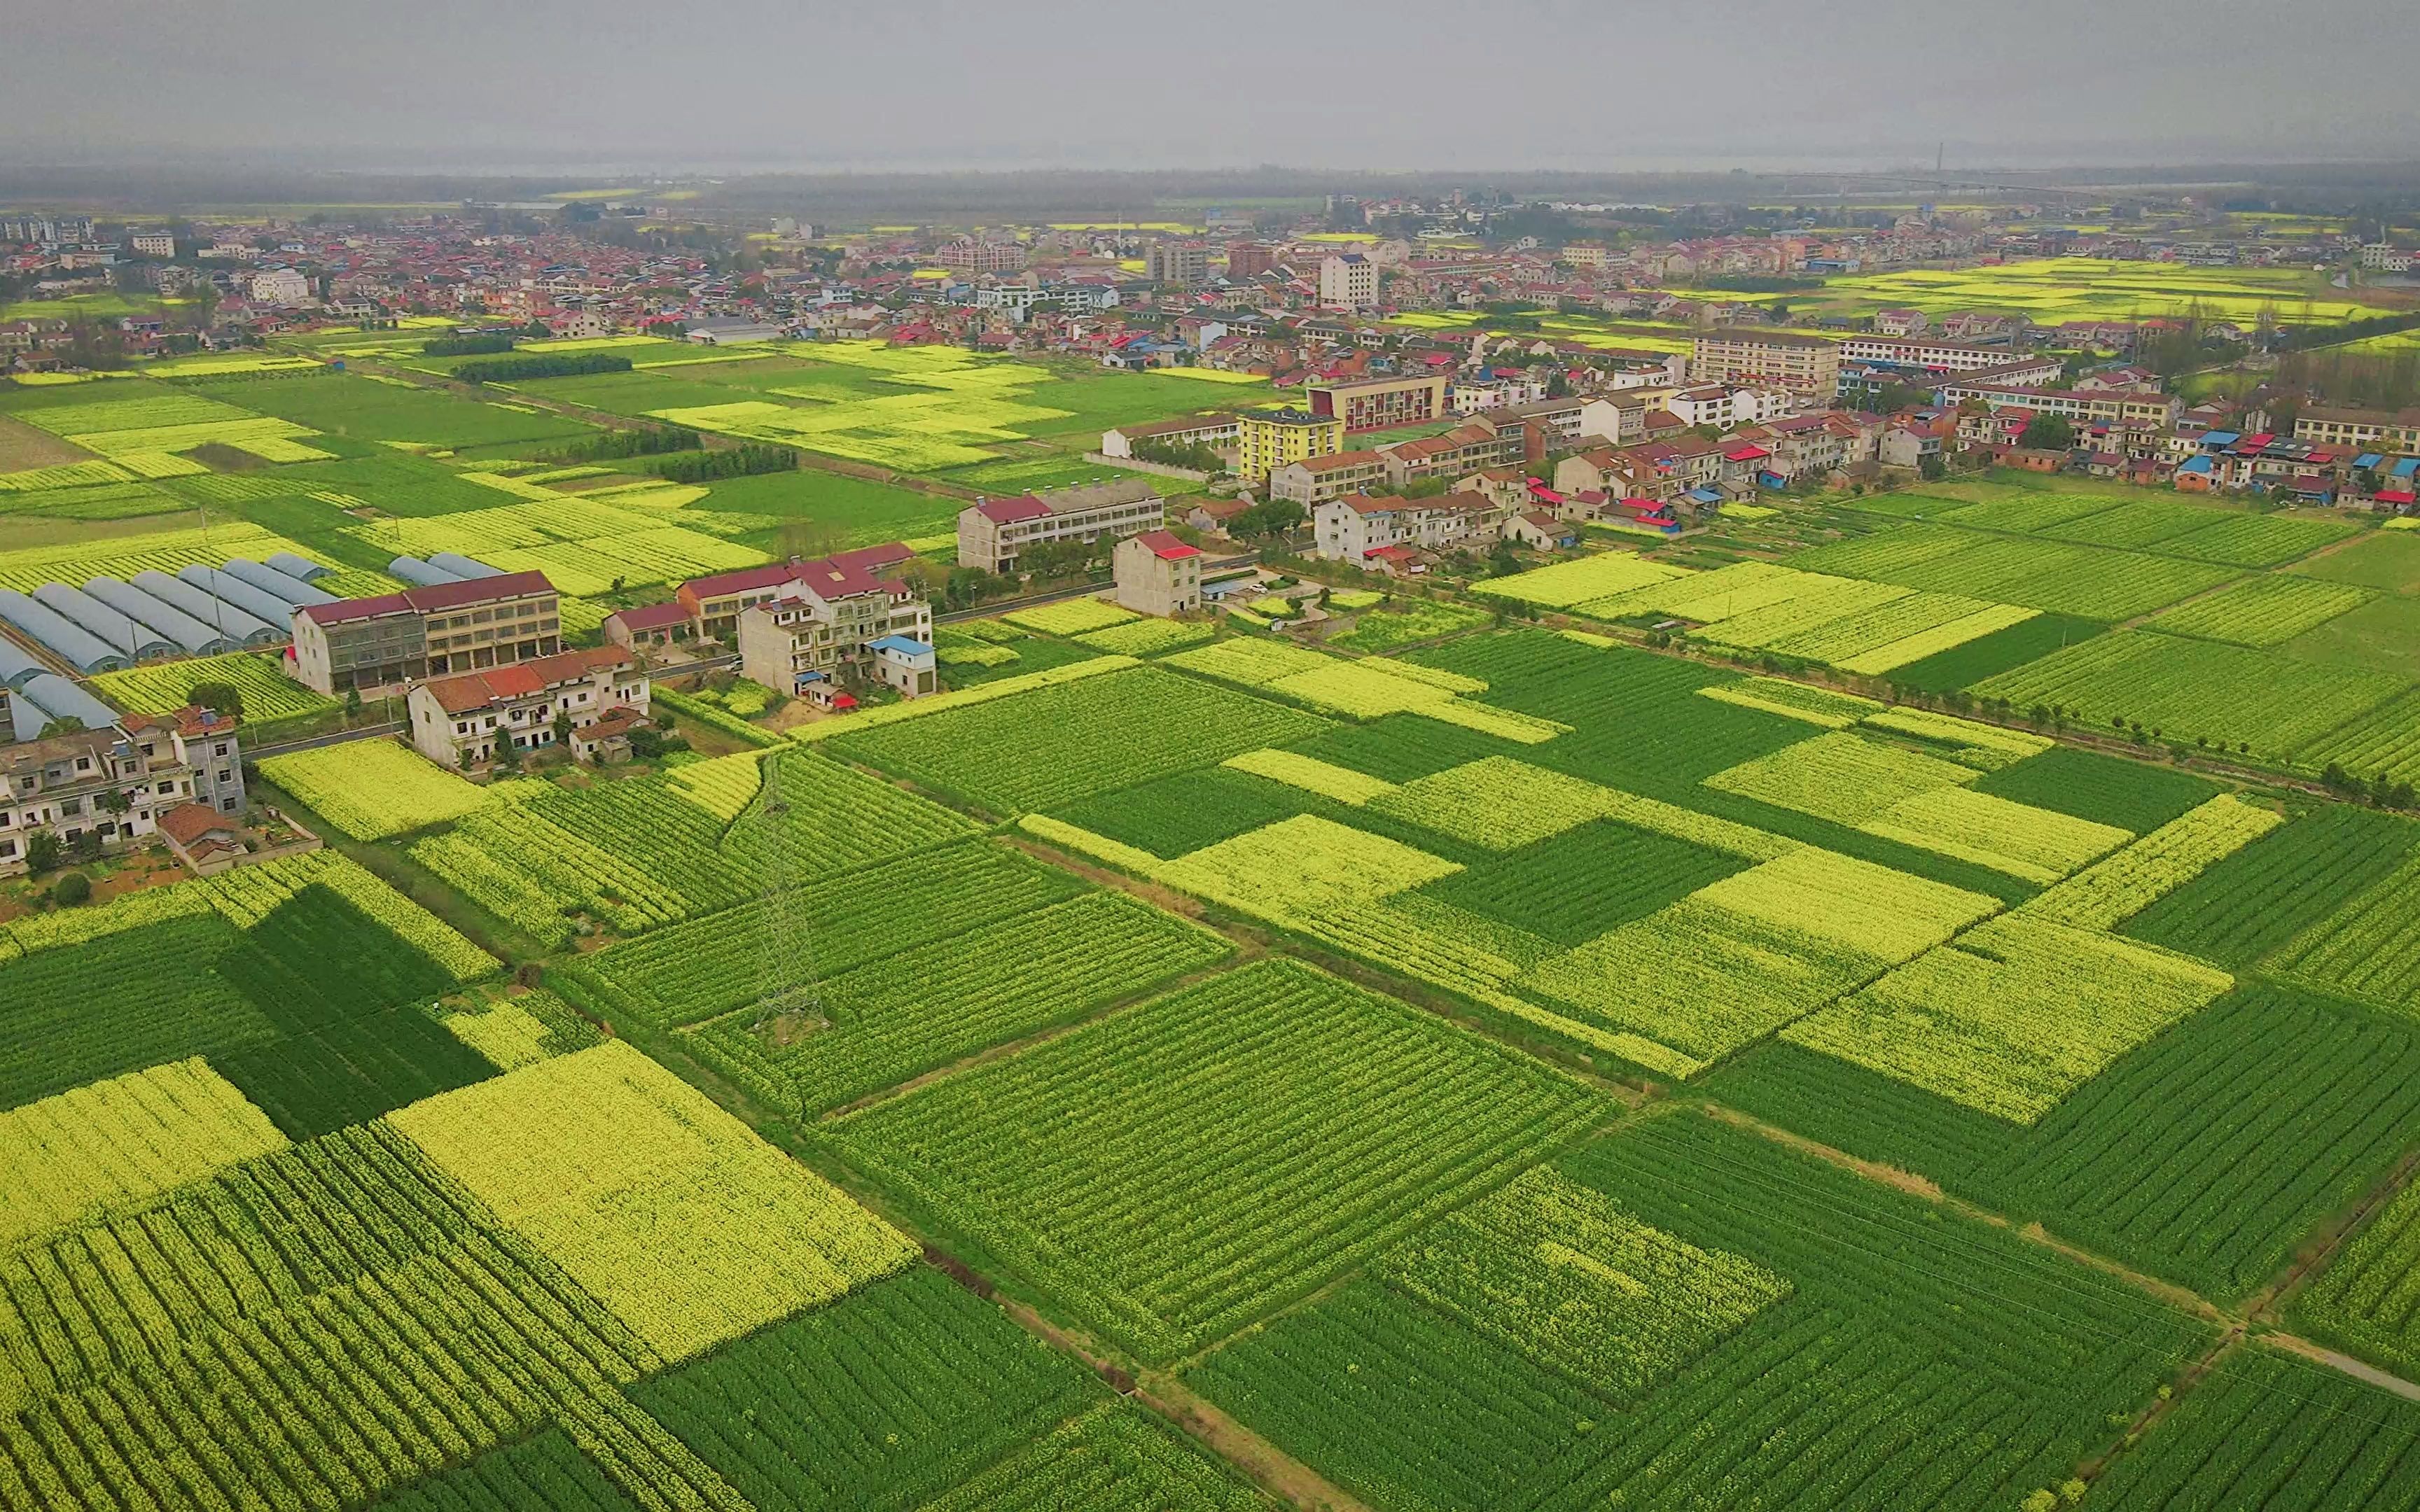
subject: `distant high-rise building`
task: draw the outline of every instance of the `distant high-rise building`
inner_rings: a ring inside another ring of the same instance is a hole
[[[1197,242],[1163,241],[1152,245],[1145,254],[1146,274],[1151,282],[1180,286],[1196,286],[1208,281],[1208,251]]]
[[[1277,264],[1277,255],[1274,248],[1246,239],[1227,244],[1227,276],[1231,279],[1246,279],[1271,270]]]
[[[1324,257],[1319,270],[1319,302],[1323,308],[1357,313],[1374,308],[1377,302],[1377,266],[1359,253],[1349,253]]]

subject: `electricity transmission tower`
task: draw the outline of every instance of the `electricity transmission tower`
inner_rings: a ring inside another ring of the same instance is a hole
[[[777,753],[763,761],[762,797],[757,820],[763,872],[762,907],[764,911],[760,992],[753,1023],[758,1029],[784,1019],[813,1028],[829,1027],[830,1021],[821,998],[809,924],[797,891],[800,870],[797,850],[799,840],[783,790],[783,758]]]

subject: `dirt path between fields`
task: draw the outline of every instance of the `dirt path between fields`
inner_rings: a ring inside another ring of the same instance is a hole
[[[2291,1334],[2270,1334],[2261,1335],[2262,1341],[2410,1400],[2420,1401],[2420,1383],[2416,1383]]]
[[[2053,1236],[2037,1222],[2019,1225],[2004,1215],[1944,1192],[1934,1181],[1901,1168],[1868,1161],[1730,1108],[1711,1103],[1702,1105],[1708,1115],[1854,1173],[1869,1180],[1925,1198],[1962,1216],[2006,1230],[2138,1289],[2180,1310],[2225,1327],[2241,1328],[2244,1320],[2190,1289],[2130,1268]]]
[[[1367,1506],[1206,1400],[1168,1372],[1148,1368],[1131,1380],[1130,1397],[1159,1415],[1272,1494],[1305,1512],[1373,1512]],[[1000,1296],[994,1301],[1013,1321],[1119,1386],[1117,1365],[1099,1352],[1089,1339],[1054,1324],[1026,1304]]]

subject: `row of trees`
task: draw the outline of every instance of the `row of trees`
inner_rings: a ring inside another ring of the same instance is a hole
[[[691,484],[762,473],[794,471],[798,465],[798,454],[790,448],[767,443],[750,442],[724,450],[684,450],[663,455],[650,465],[650,470],[668,480]]]

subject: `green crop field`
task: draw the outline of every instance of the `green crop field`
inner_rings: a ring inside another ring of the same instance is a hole
[[[1269,391],[1260,380],[1232,381],[1235,375],[1187,376],[1179,369],[1131,375],[1056,368],[1026,361],[983,357],[954,347],[893,347],[871,342],[822,342],[786,345],[772,358],[732,363],[639,364],[632,372],[530,380],[526,392],[621,415],[653,418],[743,439],[790,445],[899,472],[942,475],[966,486],[1006,491],[1113,474],[1115,470],[1081,461],[1106,427],[1267,401]],[[1076,477],[987,478],[987,470],[1043,463],[1081,470]]]
[[[1826,277],[1823,290],[1803,302],[1831,312],[1866,315],[1882,308],[1911,307],[1937,316],[1966,310],[2024,315],[2042,325],[2075,320],[2135,321],[2159,316],[2181,316],[2196,305],[2206,317],[2250,325],[2267,313],[2283,324],[2334,323],[2389,309],[2329,287],[2325,276],[2304,270],[2206,267],[2061,257],[1958,270],[1908,270]]]
[[[2412,1508],[2420,1350],[2420,823],[2397,782],[2420,779],[2420,564],[2335,517],[1989,477],[1806,505],[1743,560],[1606,549],[1408,598],[1331,585],[1326,618],[1283,633],[1065,596],[936,626],[944,692],[823,714],[747,683],[657,691],[688,737],[615,765],[454,773],[386,735],[246,753],[256,788],[326,844],[197,878],[111,858],[0,878],[0,1507],[623,1512],[1240,1512],[1348,1503],[1376,1512],[1673,1508]],[[944,532],[958,497],[812,468],[685,486],[538,457],[580,423],[357,373],[270,371],[30,388],[0,408],[131,476],[44,477],[0,560],[0,584],[300,548],[368,588],[390,555],[452,549],[594,591],[758,561],[798,523],[835,544]],[[1109,424],[1249,388],[885,347],[717,352],[629,343],[638,370],[531,384],[628,412],[850,417],[798,443],[906,452],[951,482],[1029,486]],[[90,680],[124,709],[174,708],[206,679],[236,687],[247,729],[335,711],[256,654],[151,663]],[[175,471],[203,430],[279,450],[269,424],[325,457]],[[188,506],[172,521],[54,513],[123,489]]]

